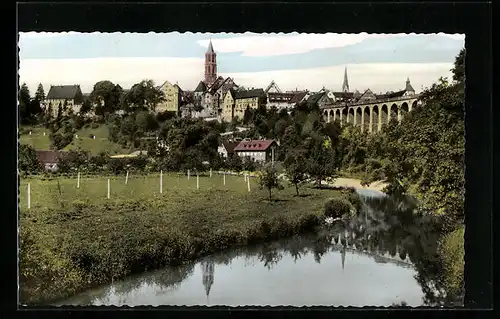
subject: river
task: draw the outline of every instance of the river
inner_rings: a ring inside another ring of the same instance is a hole
[[[362,197],[362,213],[348,222],[338,221],[315,234],[305,235],[254,246],[235,249],[212,255],[186,265],[165,268],[129,277],[124,280],[86,291],[55,305],[113,305],[117,306],[166,305],[209,306],[214,305],[237,306],[249,305],[262,306],[389,306],[403,303],[409,306],[420,306],[432,303],[439,295],[435,281],[435,271],[429,271],[433,266],[433,249],[436,239],[431,232],[425,234],[421,231],[423,222],[410,216],[415,207],[411,202],[394,200],[378,192],[362,190],[358,192]]]

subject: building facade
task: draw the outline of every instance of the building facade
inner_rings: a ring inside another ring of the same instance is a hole
[[[265,162],[274,161],[277,157],[277,149],[278,145],[276,141],[272,140],[242,140],[234,149],[235,154],[236,154],[242,158],[248,157],[258,162]]]
[[[260,107],[265,105],[266,101],[266,97],[263,89],[256,89],[241,91],[231,89],[225,94],[224,101],[221,116],[224,121],[231,122],[233,118],[243,119],[245,112],[247,108],[252,109],[257,109]]]
[[[60,106],[64,114],[65,114],[71,110],[74,113],[78,113],[80,110],[84,100],[82,92],[79,85],[61,85],[57,86],[51,86],[45,100],[43,104],[45,109],[47,110],[51,109],[53,117],[57,116],[58,110]]]
[[[164,94],[165,100],[157,104],[155,111],[159,113],[167,111],[171,112],[175,112],[176,114],[180,114],[180,108],[182,101],[182,95],[183,93],[181,88],[177,84],[173,84],[166,80],[159,88]]]

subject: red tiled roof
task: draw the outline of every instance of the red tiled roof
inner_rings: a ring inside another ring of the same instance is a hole
[[[36,154],[39,161],[45,164],[48,163],[57,163],[61,157],[65,155],[65,152],[57,151],[36,151]]]
[[[248,141],[241,141],[234,149],[235,153],[237,151],[264,151],[268,149],[271,145],[277,143],[273,140],[252,140]]]

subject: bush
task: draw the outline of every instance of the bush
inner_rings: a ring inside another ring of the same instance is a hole
[[[31,146],[20,144],[19,147],[19,162],[18,166],[21,173],[28,174],[38,173],[43,171],[43,165],[39,161],[35,150]]]
[[[24,225],[21,229],[20,241],[19,272],[20,282],[26,283],[20,286],[20,300],[28,300],[33,294],[38,294],[38,298],[53,298],[73,292],[81,286],[83,282],[83,273],[74,267],[69,259],[58,252],[52,252],[42,248],[44,246],[39,244],[34,236],[30,226]],[[50,284],[46,283],[50,280]]]
[[[438,250],[444,267],[444,280],[448,294],[456,298],[463,296],[464,290],[464,257],[465,253],[464,248],[464,226],[461,226],[460,228],[444,236],[440,243]]]
[[[326,217],[339,218],[347,216],[349,216],[351,211],[352,207],[351,203],[344,199],[332,198],[326,201],[324,208],[324,214]]]

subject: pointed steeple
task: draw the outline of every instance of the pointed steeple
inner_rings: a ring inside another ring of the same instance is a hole
[[[405,91],[410,93],[414,93],[415,91],[411,85],[410,82],[409,77],[407,77]]]
[[[214,262],[210,260],[201,263],[202,271],[202,282],[204,286],[206,295],[207,297],[207,306],[209,301],[209,296],[211,288],[214,282]]]
[[[344,80],[343,79],[342,91],[345,92],[349,92],[349,87],[347,71],[347,67],[345,67]]]
[[[207,53],[214,53],[213,45],[212,44],[211,39],[210,39],[208,48]]]
[[[214,51],[213,46],[211,40],[210,40],[208,48],[206,53],[205,54],[205,81],[204,81],[207,86],[212,86],[212,85],[217,79],[217,67],[216,54]]]

